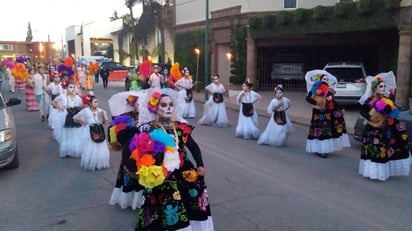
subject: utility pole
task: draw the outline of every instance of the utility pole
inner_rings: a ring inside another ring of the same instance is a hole
[[[205,50],[204,54],[205,60],[204,67],[205,71],[204,82],[204,86],[207,86],[209,81],[209,40],[209,0],[206,0],[206,4],[205,27]],[[209,92],[205,91],[205,100],[208,100],[208,93]]]

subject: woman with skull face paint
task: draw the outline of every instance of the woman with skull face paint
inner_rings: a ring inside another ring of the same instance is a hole
[[[179,94],[170,89],[165,88],[160,91],[149,92],[147,96],[139,97],[139,113],[147,114],[145,118],[139,116],[139,122],[144,122],[134,129],[133,133],[125,130],[123,134],[134,134],[127,147],[135,166],[127,166],[126,170],[131,177],[136,178],[143,189],[143,203],[138,212],[138,219],[135,230],[187,230],[210,231],[214,230],[208,198],[206,185],[204,180],[205,172],[200,149],[191,135],[194,126],[174,120],[174,116],[179,117],[175,104],[178,100]],[[191,161],[186,150],[190,152],[196,163],[196,168]]]
[[[350,147],[349,139],[346,133],[342,129],[338,129],[337,126],[342,126],[336,122],[338,117],[343,117],[343,113],[336,113],[342,110],[337,105],[333,97],[334,91],[333,89],[329,87],[329,77],[323,73],[316,82],[312,86],[311,90],[306,97],[307,102],[313,105],[312,111],[312,115],[308,137],[306,143],[306,152],[311,153],[315,153],[322,158],[326,158],[333,152],[342,150],[345,147]]]
[[[109,162],[110,158],[110,154],[106,141],[102,141],[96,142],[91,139],[89,126],[91,126],[94,124],[99,124],[103,125],[107,122],[108,118],[106,111],[98,107],[98,99],[93,95],[89,94],[84,96],[83,97],[83,103],[87,106],[74,116],[73,119],[76,122],[82,125],[82,135],[78,134],[85,140],[82,148],[81,161],[81,167],[87,170],[93,171],[97,170],[101,170],[110,166]]]
[[[227,116],[225,104],[223,98],[223,94],[226,90],[219,80],[221,78],[216,74],[211,77],[212,82],[204,88],[209,92],[209,99],[204,105],[204,113],[202,118],[198,122],[198,124],[211,126],[224,127],[228,127],[229,123]]]
[[[244,82],[242,86],[242,90],[237,97],[237,101],[240,105],[238,120],[235,133],[236,137],[247,139],[258,139],[260,134],[258,126],[258,115],[254,108],[254,104],[258,102],[262,97],[256,92],[252,90],[253,85],[248,79]]]
[[[73,117],[83,106],[82,98],[79,95],[75,94],[75,85],[72,81],[68,83],[63,85],[67,87],[65,94],[58,95],[52,102],[53,107],[57,108],[58,111],[55,117],[55,126],[53,132],[54,138],[58,141],[59,145],[59,157],[71,157],[80,158],[82,152],[84,139],[80,135],[82,130],[80,124],[76,123],[73,119]]]
[[[60,78],[58,72],[56,72],[53,79],[53,82],[49,83],[49,84],[46,89],[51,98],[51,102],[52,101],[59,95],[63,94],[64,92],[62,85],[61,87]],[[55,125],[53,124],[55,120],[55,117],[57,113],[57,108],[53,107],[51,103],[50,102],[50,107],[49,112],[50,110],[48,121],[48,123],[51,129],[53,129]]]
[[[359,165],[359,174],[367,178],[383,181],[387,180],[391,176],[409,176],[412,160],[407,140],[406,124],[400,123],[397,117],[399,113],[399,109],[387,95],[385,82],[382,77],[378,76],[373,79],[369,86],[372,90],[372,95],[365,101],[361,107],[360,114],[369,121],[365,129]],[[388,94],[393,96],[393,91]]]
[[[184,77],[183,77],[176,82],[175,85],[179,89],[179,94],[186,99],[185,100],[183,107],[183,117],[186,118],[195,118],[196,116],[196,110],[195,105],[193,99],[193,94],[192,90],[193,86],[193,81],[188,69],[186,68],[185,67],[184,73]]]
[[[283,96],[283,85],[277,85],[274,89],[276,96],[269,104],[267,110],[271,116],[266,128],[264,132],[260,136],[257,142],[259,144],[267,144],[273,146],[280,147],[284,146],[285,142],[292,131],[292,124],[289,118],[286,114],[286,110],[290,108],[291,104],[290,100]]]

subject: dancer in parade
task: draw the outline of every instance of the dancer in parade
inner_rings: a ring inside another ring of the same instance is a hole
[[[53,81],[49,83],[46,89],[47,92],[49,96],[50,94],[50,100],[52,101],[58,96],[64,93],[63,87],[61,86],[60,77],[57,71],[54,74],[54,76]],[[54,127],[55,117],[57,114],[58,110],[50,103],[48,122],[48,123],[51,129],[55,128]]]
[[[394,103],[391,98],[396,87],[389,83],[395,83],[395,78],[392,72],[379,74],[371,79],[367,80],[368,85],[365,94],[360,100],[361,106],[360,115],[368,120],[362,142],[361,154],[359,164],[359,174],[367,178],[382,181],[388,180],[391,176],[409,176],[412,160],[408,144],[408,137],[405,123],[401,123],[397,118],[399,112],[399,108]],[[387,85],[391,85],[391,89],[387,89]]]
[[[25,94],[26,104],[26,110],[29,111],[38,111],[39,109],[38,104],[36,100],[34,89],[33,78],[36,73],[35,67],[31,69],[29,69],[29,76],[26,80],[25,78],[26,86]]]
[[[110,205],[118,205],[123,209],[130,208],[134,210],[141,206],[142,202],[143,187],[140,185],[135,177],[130,177],[130,173],[135,171],[135,161],[130,158],[131,153],[129,149],[129,143],[134,134],[138,120],[138,105],[137,100],[141,92],[129,91],[127,92],[119,92],[110,97],[108,101],[112,118],[113,118],[109,126],[108,138],[110,146],[113,151],[121,151],[122,156],[117,173],[115,183],[109,202]],[[131,171],[126,171],[127,168]]]
[[[160,89],[162,87],[163,81],[163,76],[159,73],[160,69],[159,65],[155,64],[153,66],[153,71],[149,78],[148,82],[151,88]]]
[[[180,95],[185,98],[185,102],[183,105],[183,117],[186,118],[195,118],[196,116],[196,110],[193,98],[193,94],[192,90],[193,86],[193,81],[189,71],[186,67],[184,70],[184,76],[178,80],[175,84],[175,85],[179,90]]]
[[[226,108],[224,100],[223,95],[226,91],[223,85],[220,81],[220,76],[217,74],[211,76],[212,83],[211,83],[205,87],[210,96],[208,101],[204,105],[204,113],[202,117],[198,122],[198,124],[212,126],[221,127],[225,127],[229,126],[229,122],[227,117]]]
[[[81,159],[81,166],[83,169],[92,171],[99,170],[110,167],[110,154],[109,149],[106,142],[105,130],[104,125],[108,120],[107,113],[102,109],[98,107],[98,102],[97,98],[93,95],[89,93],[83,97],[83,104],[86,105],[80,112],[73,116],[73,120],[78,123],[82,125],[82,136],[84,140],[84,144],[82,148]]]
[[[37,68],[37,72],[33,77],[33,84],[36,100],[38,104],[39,110],[41,117],[41,121],[44,122],[48,120],[50,103],[50,97],[48,94],[47,90],[47,86],[49,83],[49,77],[46,73],[45,66],[42,65]]]
[[[55,119],[56,119],[54,130],[53,130],[55,139],[59,142],[59,157],[70,157],[79,158],[81,157],[84,141],[82,134],[81,124],[77,123],[73,120],[73,116],[79,112],[83,106],[82,98],[79,95],[75,94],[75,82],[70,82],[63,86],[67,86],[66,93],[60,95],[55,98],[52,102],[53,106],[58,109],[58,112]]]
[[[242,91],[238,95],[236,100],[239,105],[240,103],[240,108],[238,118],[238,122],[236,127],[235,136],[239,138],[248,139],[258,139],[260,135],[260,131],[258,127],[258,115],[254,107],[254,104],[261,100],[262,96],[253,90],[253,83],[248,79],[242,84]]]
[[[174,90],[164,91],[159,91],[153,91],[145,97],[139,98],[139,115],[143,114],[148,121],[140,121],[141,125],[135,129],[135,133],[128,147],[135,164],[134,169],[127,169],[131,176],[136,178],[143,189],[144,203],[138,211],[138,218],[135,230],[186,230],[213,231],[213,221],[211,216],[206,184],[204,178],[206,172],[199,147],[191,135],[194,126],[173,120],[175,114],[180,114],[173,109],[178,97]],[[196,167],[191,161],[186,150],[190,151],[196,164]]]
[[[344,111],[336,102],[334,99],[334,89],[330,87],[331,83],[335,84],[337,82],[334,76],[322,70],[321,74],[316,74],[314,80],[306,97],[306,101],[312,105],[312,114],[309,132],[306,143],[306,152],[311,153],[315,153],[322,158],[327,158],[332,152],[339,151],[346,147],[350,147],[350,143],[349,138],[346,132],[346,128],[343,117]],[[308,79],[306,74],[305,78],[308,83]]]
[[[259,138],[257,142],[259,144],[265,144],[278,147],[283,147],[287,139],[292,131],[292,124],[289,118],[285,112],[291,107],[291,103],[289,99],[284,96],[284,90],[282,85],[277,85],[274,90],[275,94],[275,98],[270,102],[267,108],[268,113],[271,114],[269,121],[266,128]]]

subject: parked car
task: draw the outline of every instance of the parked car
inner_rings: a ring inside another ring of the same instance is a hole
[[[271,78],[273,80],[279,80],[277,79],[286,80],[304,80],[305,75],[303,71],[303,64],[301,63],[276,63],[272,65]]]
[[[336,92],[335,97],[336,101],[343,103],[356,104],[360,98],[365,92],[367,84],[365,80],[367,74],[363,64],[359,62],[335,62],[333,63],[329,63],[325,65],[324,70],[330,73],[336,77],[338,82],[336,88],[335,87]]]
[[[130,68],[118,62],[110,61],[101,61],[100,63],[99,61],[99,65],[100,69],[104,64],[109,71],[120,70],[127,70]]]
[[[408,109],[406,110],[401,110],[398,117],[401,123],[405,123],[406,128],[408,136],[408,142],[410,150],[412,150],[412,109]],[[361,116],[360,116],[355,123],[354,128],[354,136],[353,134],[354,139],[360,142],[362,142],[362,138],[367,124],[367,120]]]
[[[15,121],[10,106],[21,104],[21,100],[18,98],[11,98],[7,101],[2,93],[0,91],[0,168],[19,168],[19,160],[17,144],[16,140],[16,136]]]

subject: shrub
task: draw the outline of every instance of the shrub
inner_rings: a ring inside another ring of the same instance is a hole
[[[324,19],[326,19],[328,12],[327,13],[327,8],[323,6],[318,6],[313,9],[313,18],[318,21],[320,21]]]
[[[356,2],[357,9],[359,13],[359,14],[363,15],[361,14],[369,14],[372,10],[372,0],[362,0],[358,2]]]
[[[291,14],[289,12],[285,11],[280,11],[276,16],[277,20],[277,24],[280,25],[285,25],[289,23],[291,19]]]

